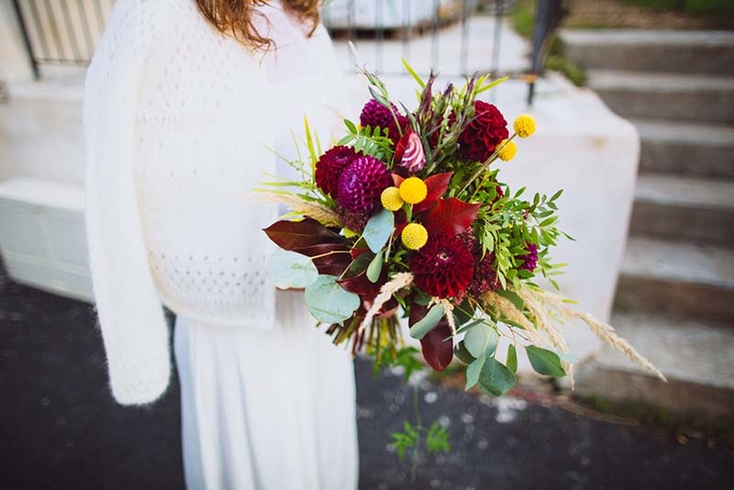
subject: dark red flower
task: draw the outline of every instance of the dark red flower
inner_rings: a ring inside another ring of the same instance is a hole
[[[538,259],[538,249],[537,245],[530,243],[526,243],[525,247],[528,252],[528,254],[516,257],[517,260],[523,261],[521,265],[517,268],[522,270],[526,270],[530,272],[533,272],[537,265]]]
[[[349,213],[371,213],[379,202],[382,191],[392,185],[392,179],[389,171],[383,162],[371,156],[359,156],[340,174],[335,199]]]
[[[472,280],[474,268],[474,256],[462,238],[458,236],[439,235],[430,238],[424,247],[413,253],[410,262],[410,267],[414,277],[415,284],[421,289],[432,296],[442,298],[455,297],[463,294]]]
[[[463,153],[468,158],[475,161],[482,162],[486,161],[492,154],[499,143],[510,136],[507,127],[507,122],[501,113],[494,105],[481,101],[477,100],[474,105],[475,109],[475,114],[471,121],[464,129],[459,138],[459,142]]]
[[[375,127],[386,128],[393,122],[393,115],[389,109],[374,99],[370,99],[363,108],[360,115],[360,124],[364,127],[369,126],[375,128]],[[397,107],[393,104],[391,104],[392,110],[397,114],[399,114]]]
[[[397,125],[394,119],[391,119],[388,125],[388,136],[392,141],[396,146],[404,133],[405,134],[411,127],[410,121],[408,117],[400,114],[397,114]],[[400,128],[398,130],[398,123]]]
[[[336,189],[339,178],[344,169],[350,165],[357,157],[357,155],[353,148],[342,146],[335,146],[323,154],[316,163],[315,176],[316,184],[324,193],[329,194],[336,198],[333,193]]]
[[[501,284],[497,276],[494,264],[495,258],[495,254],[486,254],[482,260],[477,259],[477,264],[474,270],[473,278],[468,288],[469,293],[473,296],[479,296],[487,292],[500,289]]]
[[[349,211],[343,207],[339,207],[338,212],[340,218],[345,227],[354,232],[361,233],[364,229],[371,216],[370,212],[364,211],[359,211],[353,212]]]

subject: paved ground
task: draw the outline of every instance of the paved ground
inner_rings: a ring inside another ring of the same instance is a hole
[[[724,483],[734,481],[734,456],[723,446],[707,447],[706,441],[692,439],[682,446],[671,436],[647,428],[622,426],[571,413],[554,405],[507,397],[498,400],[424,382],[420,386],[420,410],[425,421],[442,420],[450,426],[453,452],[422,463],[414,482],[410,482],[410,463],[399,463],[395,454],[386,448],[387,434],[412,417],[413,388],[404,386],[397,374],[385,373],[375,382],[368,363],[359,359],[357,363],[361,470],[360,489],[506,489],[719,488],[731,488]],[[159,403],[146,410],[116,407],[108,392],[101,340],[89,306],[11,283],[0,266],[0,461],[0,488],[178,489],[183,487],[179,435],[178,390],[176,384]]]

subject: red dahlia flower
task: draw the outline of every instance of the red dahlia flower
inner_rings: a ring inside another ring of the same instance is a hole
[[[383,162],[371,156],[358,156],[340,175],[337,186],[335,199],[345,210],[351,213],[371,213],[379,202],[382,191],[392,185],[392,179],[389,171]]]
[[[333,193],[336,189],[339,178],[343,170],[351,164],[357,157],[357,155],[353,148],[342,146],[335,146],[323,154],[316,163],[315,178],[317,186],[326,194],[332,194],[332,197],[336,197]]]
[[[474,271],[474,256],[461,237],[442,235],[437,237],[431,237],[424,247],[413,253],[410,262],[410,267],[414,277],[415,284],[421,289],[432,296],[442,298],[455,297],[464,293],[472,279]]]
[[[475,113],[474,117],[471,121],[464,129],[459,138],[459,142],[464,155],[469,159],[480,162],[484,162],[492,155],[498,144],[509,137],[509,133],[507,127],[507,122],[501,113],[494,105],[478,100],[475,103]]]

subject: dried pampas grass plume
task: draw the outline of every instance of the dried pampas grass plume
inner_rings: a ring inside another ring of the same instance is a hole
[[[316,220],[323,225],[329,227],[341,227],[342,223],[337,213],[325,207],[315,203],[309,202],[294,196],[284,194],[272,193],[269,193],[258,196],[260,201],[275,204],[284,204],[290,209],[293,214],[304,215]]]
[[[385,303],[391,298],[393,294],[401,290],[410,286],[413,282],[413,275],[410,273],[399,273],[394,276],[394,278],[382,286],[379,293],[375,298],[372,305],[368,311],[364,319],[359,326],[358,333],[361,334],[368,325],[370,325],[373,319],[377,314]]]
[[[588,313],[580,312],[567,306],[563,298],[555,294],[535,289],[525,288],[516,292],[528,303],[534,303],[541,306],[539,322],[548,325],[549,315],[554,312],[564,319],[571,321],[579,320],[586,324],[597,337],[622,353],[634,363],[644,368],[662,380],[667,381],[665,377],[651,362],[636,351],[628,342],[617,335],[613,327],[598,320]]]

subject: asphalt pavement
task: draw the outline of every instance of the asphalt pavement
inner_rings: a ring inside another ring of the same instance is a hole
[[[576,413],[546,397],[524,396],[520,393],[498,399],[472,393],[424,379],[410,386],[403,383],[400,374],[386,370],[376,379],[368,360],[356,359],[360,455],[360,489],[549,489],[665,489],[730,488],[734,478],[734,456],[731,449],[706,437],[689,438],[684,441],[661,429],[613,422],[608,418]],[[145,409],[117,406],[109,393],[103,346],[91,306],[10,282],[0,262],[0,479],[0,489],[48,488],[53,489],[183,489],[180,437],[179,395],[177,378],[161,401]],[[414,391],[417,387],[420,414],[426,426],[437,420],[449,428],[452,452],[421,458],[414,476],[410,459],[401,463],[389,443],[389,433],[400,428],[404,420],[414,421]]]

